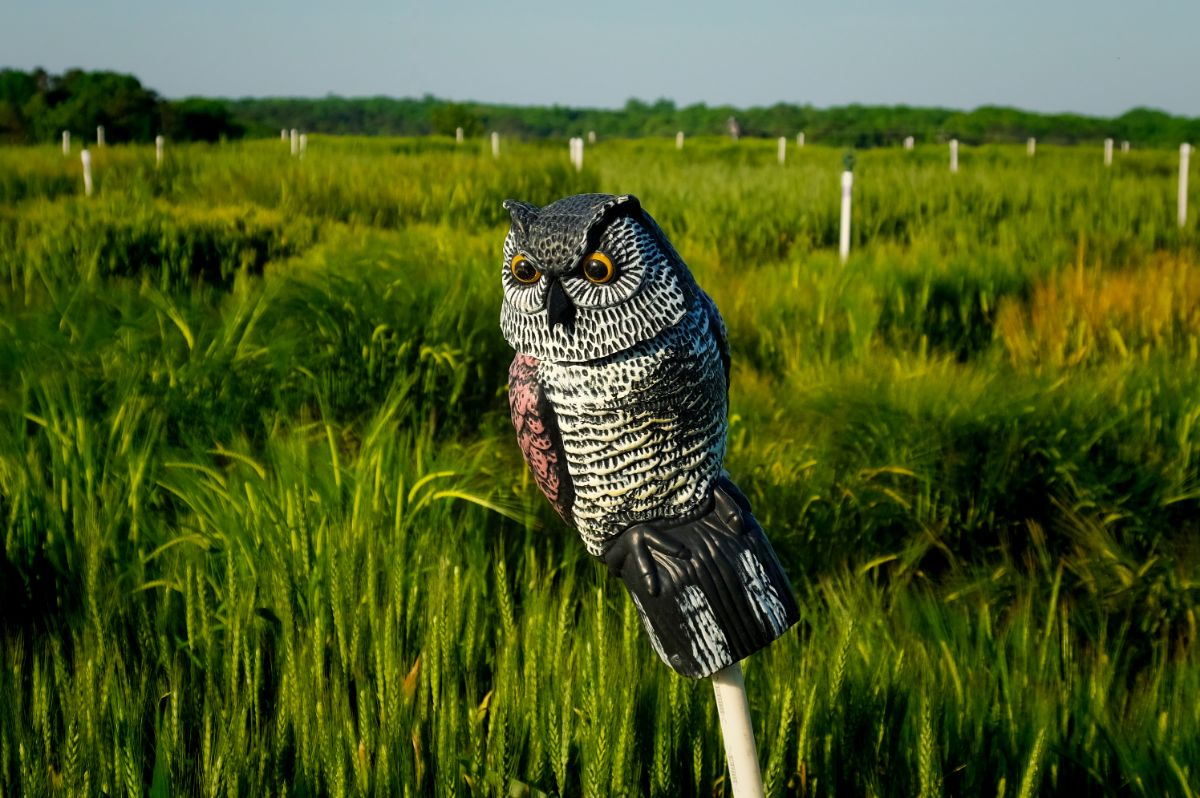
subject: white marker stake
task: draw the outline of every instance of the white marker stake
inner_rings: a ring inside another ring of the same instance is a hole
[[[281,129],[280,134],[281,134],[280,139],[286,142],[288,139],[288,133],[287,129]]]
[[[298,155],[299,149],[299,132],[295,129],[290,129],[290,147],[291,155],[295,156]]]
[[[577,172],[582,170],[583,164],[583,154],[584,140],[581,138],[574,138],[570,138],[569,147],[570,160]]]
[[[1032,137],[1027,139],[1027,155],[1032,157],[1035,153],[1036,149],[1036,139]]]
[[[914,137],[909,136],[904,139],[904,150],[913,150],[915,143]]]
[[[678,150],[682,150],[684,145],[684,134],[682,131],[678,131],[676,135],[676,147]]]
[[[800,131],[797,135],[797,147],[802,149],[805,145],[805,133]]]
[[[164,137],[161,135],[157,135],[155,140],[156,156],[156,167],[161,167],[164,155]]]
[[[104,126],[97,126],[97,146],[102,147],[106,145],[105,136],[105,130]]]
[[[779,137],[778,139],[777,156],[779,164],[784,166],[786,158],[786,149],[787,141],[786,137]]]
[[[456,128],[455,135],[456,144],[462,144],[464,141],[464,131],[461,126]]]
[[[93,193],[93,184],[91,166],[91,153],[86,148],[81,151],[81,158],[85,190],[85,196],[91,197]]]
[[[764,794],[742,671],[737,662],[711,676],[719,716],[729,772],[729,780],[734,798],[762,798]]]
[[[1130,142],[1127,140],[1123,140],[1120,145],[1120,149],[1122,153],[1126,153],[1130,152]]]
[[[306,152],[307,144],[307,135],[302,133],[299,137],[299,154],[302,158]]]
[[[1113,154],[1113,139],[1107,137],[1104,141],[1104,162],[1105,166],[1111,166]]]
[[[1188,182],[1189,160],[1191,148],[1190,144],[1186,143],[1180,145],[1180,159],[1178,193],[1178,223],[1181,228],[1186,226],[1187,220],[1188,188]]]
[[[491,137],[491,143],[492,153],[495,158],[498,158],[500,153],[500,137],[498,132],[492,132]]]
[[[950,142],[950,171],[953,173],[957,173],[958,169],[958,140],[953,138]]]
[[[64,130],[62,133],[62,149],[64,155],[69,155],[71,145],[70,141],[71,137],[69,131]]]
[[[839,242],[839,252],[840,260],[843,264],[847,261],[850,250],[851,204],[853,177],[853,173],[849,171],[843,171],[841,181],[841,208]]]
[[[596,140],[596,135],[595,131],[589,131],[588,133],[587,140],[589,144],[595,144]]]

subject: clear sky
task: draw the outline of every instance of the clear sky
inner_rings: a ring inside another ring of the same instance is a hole
[[[58,71],[74,66],[130,72],[166,97],[211,96],[435,95],[449,99],[616,108],[632,97],[743,106],[790,102],[827,106],[854,102],[971,108],[984,104],[1012,105],[1032,110],[1114,115],[1139,105],[1200,117],[1200,0],[1006,0],[999,2],[884,0],[756,0],[656,3],[652,0],[463,2],[259,0],[4,0],[0,9],[0,66]]]

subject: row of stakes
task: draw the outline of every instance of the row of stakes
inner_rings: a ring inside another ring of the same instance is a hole
[[[849,257],[853,176],[852,165],[848,163],[841,176],[841,206],[839,240],[839,257],[844,263]],[[1182,143],[1180,149],[1177,207],[1177,220],[1180,228],[1187,226],[1188,179],[1191,144]],[[295,130],[280,129],[281,141],[289,141],[292,156],[303,157],[307,148],[307,135]],[[582,171],[584,156],[584,138],[572,137],[569,142],[569,158],[576,171]],[[92,196],[93,186],[90,151],[85,147],[81,153],[85,191],[86,196]],[[957,139],[949,141],[950,171],[957,174],[959,143]],[[1104,142],[1104,165],[1111,166],[1113,158],[1114,140],[1108,137]],[[156,154],[156,167],[161,167],[164,154],[164,136],[158,135],[155,140]],[[782,165],[786,160],[787,137],[778,137],[777,160]],[[500,134],[493,131],[490,138],[493,157],[500,157]],[[69,131],[62,131],[63,155],[70,154],[71,136]],[[98,126],[96,141],[98,147],[106,146],[104,126]],[[1033,156],[1036,151],[1036,138],[1027,139],[1027,154]],[[676,148],[682,150],[684,143],[684,132],[678,131],[675,138]],[[910,135],[904,139],[903,145],[906,150],[914,150],[915,140]],[[806,135],[800,131],[796,138],[797,148],[804,148]],[[464,140],[464,130],[460,126],[456,131],[456,141],[461,144]],[[1130,152],[1130,142],[1122,141],[1120,147],[1122,153]],[[596,134],[592,130],[587,137],[588,143],[595,144]]]

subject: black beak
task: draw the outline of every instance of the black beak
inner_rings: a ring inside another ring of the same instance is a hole
[[[562,324],[568,332],[572,329],[576,308],[571,302],[558,279],[550,278],[550,286],[548,290],[547,305],[547,318],[549,330],[553,333],[555,326]]]

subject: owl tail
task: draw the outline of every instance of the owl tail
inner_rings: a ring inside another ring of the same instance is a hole
[[[709,509],[698,517],[682,522],[639,523],[620,533],[601,557],[614,575],[620,576],[634,601],[655,650],[667,665],[686,677],[706,677],[771,644],[798,620],[798,608],[789,582],[746,497],[729,479],[718,480]]]

